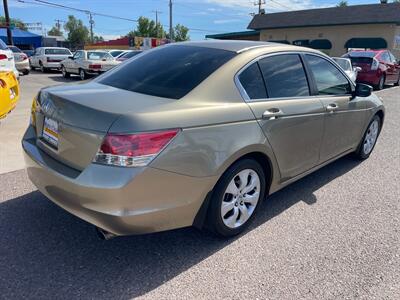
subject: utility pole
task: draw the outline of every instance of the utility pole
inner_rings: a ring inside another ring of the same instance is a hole
[[[169,33],[171,43],[173,40],[173,26],[172,22],[173,24],[172,13],[172,0],[169,0]]]
[[[61,23],[65,21],[59,19],[55,19],[56,25],[55,25],[58,30],[61,31]]]
[[[94,39],[93,26],[95,22],[94,23],[93,17],[91,12],[88,12],[89,16],[90,32],[90,37],[92,45],[94,43]]]
[[[253,3],[255,4],[253,5],[258,6],[258,14],[261,14],[262,10],[262,5],[266,4],[266,1],[264,0],[259,0]]]
[[[157,35],[156,37],[160,36],[159,35],[159,28],[158,24],[159,24],[158,20],[158,16],[159,12],[161,14],[162,12],[158,10],[154,10],[151,12],[154,12],[156,17],[155,21],[156,27],[156,35]]]
[[[10,18],[9,17],[8,4],[7,0],[3,0],[4,9],[6,24],[7,35],[8,43],[9,45],[13,45],[12,33],[11,28]]]

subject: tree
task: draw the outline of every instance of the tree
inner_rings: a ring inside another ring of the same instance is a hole
[[[128,33],[128,36],[152,37],[157,38],[161,38],[165,37],[166,34],[163,27],[158,21],[157,25],[154,21],[142,16],[138,19],[138,22],[137,27],[135,30]]]
[[[18,28],[22,30],[27,30],[27,28],[24,22],[19,19],[14,18],[10,18],[10,25]],[[0,16],[0,25],[6,26],[6,21],[4,16]]]
[[[63,34],[59,28],[55,26],[54,26],[48,31],[48,35],[51,36],[63,36]]]
[[[345,0],[344,1],[340,1],[337,5],[337,7],[347,7],[348,6],[348,2]]]
[[[177,24],[174,28],[173,32],[174,36],[175,37],[173,37],[176,42],[186,41],[190,39],[190,37],[188,34],[189,30],[190,29],[185,26],[180,24]]]
[[[68,33],[67,39],[73,49],[74,48],[83,47],[89,40],[89,31],[87,27],[83,24],[82,20],[78,19],[71,15],[68,16],[68,21],[65,23],[64,28]]]
[[[105,39],[101,36],[99,36],[95,35],[93,39],[94,43],[103,42],[104,40]]]

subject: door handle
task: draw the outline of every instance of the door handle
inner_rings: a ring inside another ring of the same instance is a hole
[[[272,108],[265,111],[262,116],[263,119],[274,119],[278,117],[283,115],[283,112],[278,108]]]
[[[327,111],[328,111],[332,113],[338,109],[339,108],[337,104],[333,103],[329,104],[327,107]]]

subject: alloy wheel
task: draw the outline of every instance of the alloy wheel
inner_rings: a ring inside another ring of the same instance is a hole
[[[86,75],[84,70],[82,68],[80,71],[80,76],[81,80],[85,80],[86,79]]]
[[[254,212],[260,197],[261,184],[259,175],[253,169],[245,169],[236,174],[232,179],[228,185],[223,196],[223,199],[221,203],[221,216],[224,224],[230,228],[237,228],[244,225]]]
[[[371,152],[376,142],[379,132],[379,122],[378,120],[374,120],[370,125],[364,139],[363,148],[364,153],[367,155]]]

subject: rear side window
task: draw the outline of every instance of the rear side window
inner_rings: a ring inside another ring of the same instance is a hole
[[[168,45],[148,51],[135,59],[127,62],[109,73],[106,73],[98,79],[99,83],[134,92],[161,97],[176,99],[180,99],[201,83],[205,79],[221,66],[237,54],[234,52],[218,49],[194,46],[174,45]]]
[[[351,93],[351,87],[349,82],[345,76],[332,64],[328,61],[320,57],[313,55],[308,55],[307,53],[306,58],[315,79],[319,95],[345,95]]]
[[[7,50],[8,48],[6,44],[0,39],[0,50]]]
[[[45,49],[45,55],[71,55],[71,52],[67,49]]]
[[[247,94],[250,99],[262,99],[267,98],[267,94],[261,72],[259,68],[258,63],[254,63],[244,70],[239,76],[239,80],[241,84],[245,90]]]
[[[265,58],[260,60],[259,63],[260,68],[263,74],[269,98],[297,97],[308,96],[310,95],[309,87],[305,72],[299,55],[295,54],[285,54]]]

